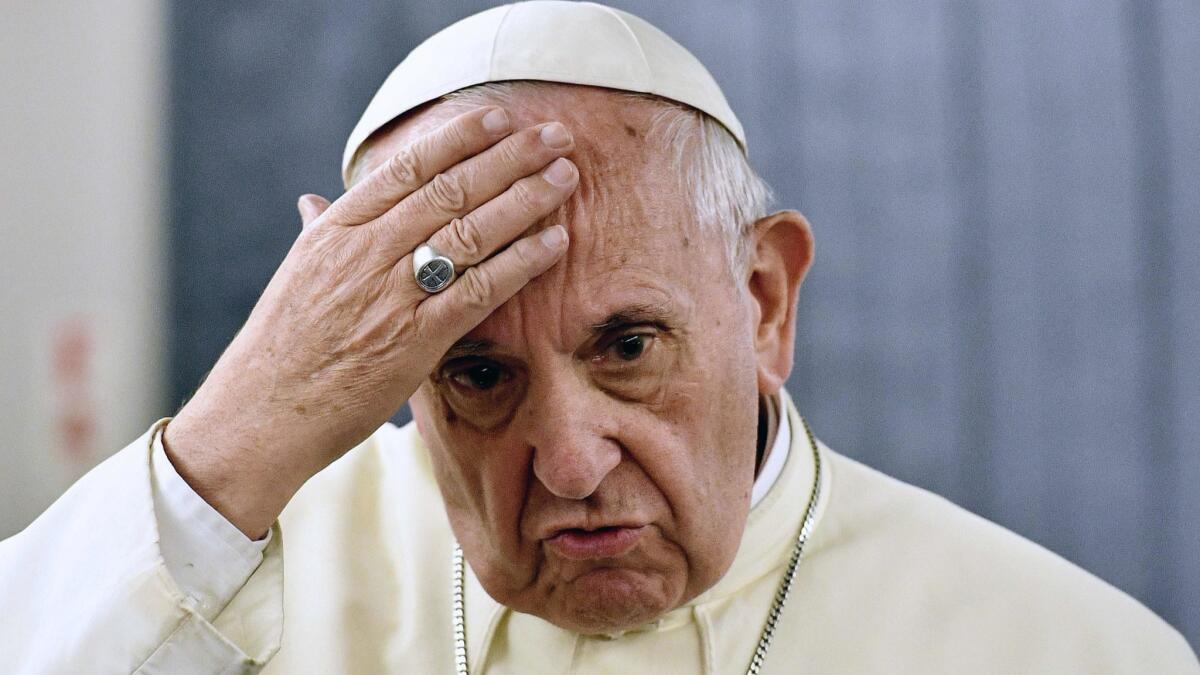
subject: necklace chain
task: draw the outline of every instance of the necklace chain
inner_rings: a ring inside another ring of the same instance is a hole
[[[814,477],[811,495],[781,583],[775,595],[767,617],[765,625],[747,669],[747,675],[758,675],[771,644],[783,609],[789,597],[797,569],[802,559],[805,545],[814,528],[816,506],[822,489],[821,462],[819,450],[811,429],[805,419],[801,418],[814,458]],[[462,548],[455,542],[452,559],[452,606],[456,675],[469,675],[465,622],[465,566]]]
[[[772,641],[782,611],[790,594],[797,569],[802,559],[805,545],[814,528],[816,507],[820,496],[822,485],[822,471],[820,455],[816,441],[806,419],[800,418],[813,453],[814,465],[814,477],[812,490],[799,533],[796,539],[785,573],[767,616],[766,623],[747,670],[747,675],[758,675]]]

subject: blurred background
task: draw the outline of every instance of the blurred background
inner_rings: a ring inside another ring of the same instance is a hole
[[[942,495],[1057,552],[1150,605],[1200,648],[1200,105],[1200,4],[1183,0],[808,1],[804,2],[612,1],[666,30],[707,64],[746,127],[753,162],[777,191],[779,206],[802,209],[817,231],[818,258],[802,292],[796,365],[789,387],[820,437],[841,452]],[[19,531],[88,468],[130,442],[185,401],[243,321],[299,229],[295,198],[307,191],[337,197],[342,144],[375,89],[401,57],[431,33],[494,2],[298,0],[290,3],[16,0],[7,4],[0,34],[0,538]]]

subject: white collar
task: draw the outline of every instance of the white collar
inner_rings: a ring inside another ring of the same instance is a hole
[[[775,483],[782,471],[791,445],[791,433],[788,412],[782,407],[782,398],[775,398],[775,404],[777,408],[778,427],[775,439],[766,461],[753,484],[751,499],[751,508],[757,505]]]

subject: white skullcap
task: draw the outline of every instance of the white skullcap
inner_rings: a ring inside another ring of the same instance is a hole
[[[493,8],[466,18],[438,32],[416,47],[390,74],[367,107],[346,143],[342,165],[344,183],[350,185],[349,167],[363,142],[374,132],[407,111],[459,89],[483,83],[510,80],[536,80],[597,86],[657,95],[702,110],[725,126],[745,152],[746,146],[743,129],[712,76],[695,56],[657,28],[632,14],[595,3],[552,0],[534,0]]]

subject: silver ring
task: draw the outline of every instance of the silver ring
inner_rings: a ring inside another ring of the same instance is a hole
[[[413,254],[413,267],[414,277],[418,285],[428,293],[436,293],[447,288],[455,278],[456,274],[454,263],[437,249],[428,244],[422,244],[416,248]]]

